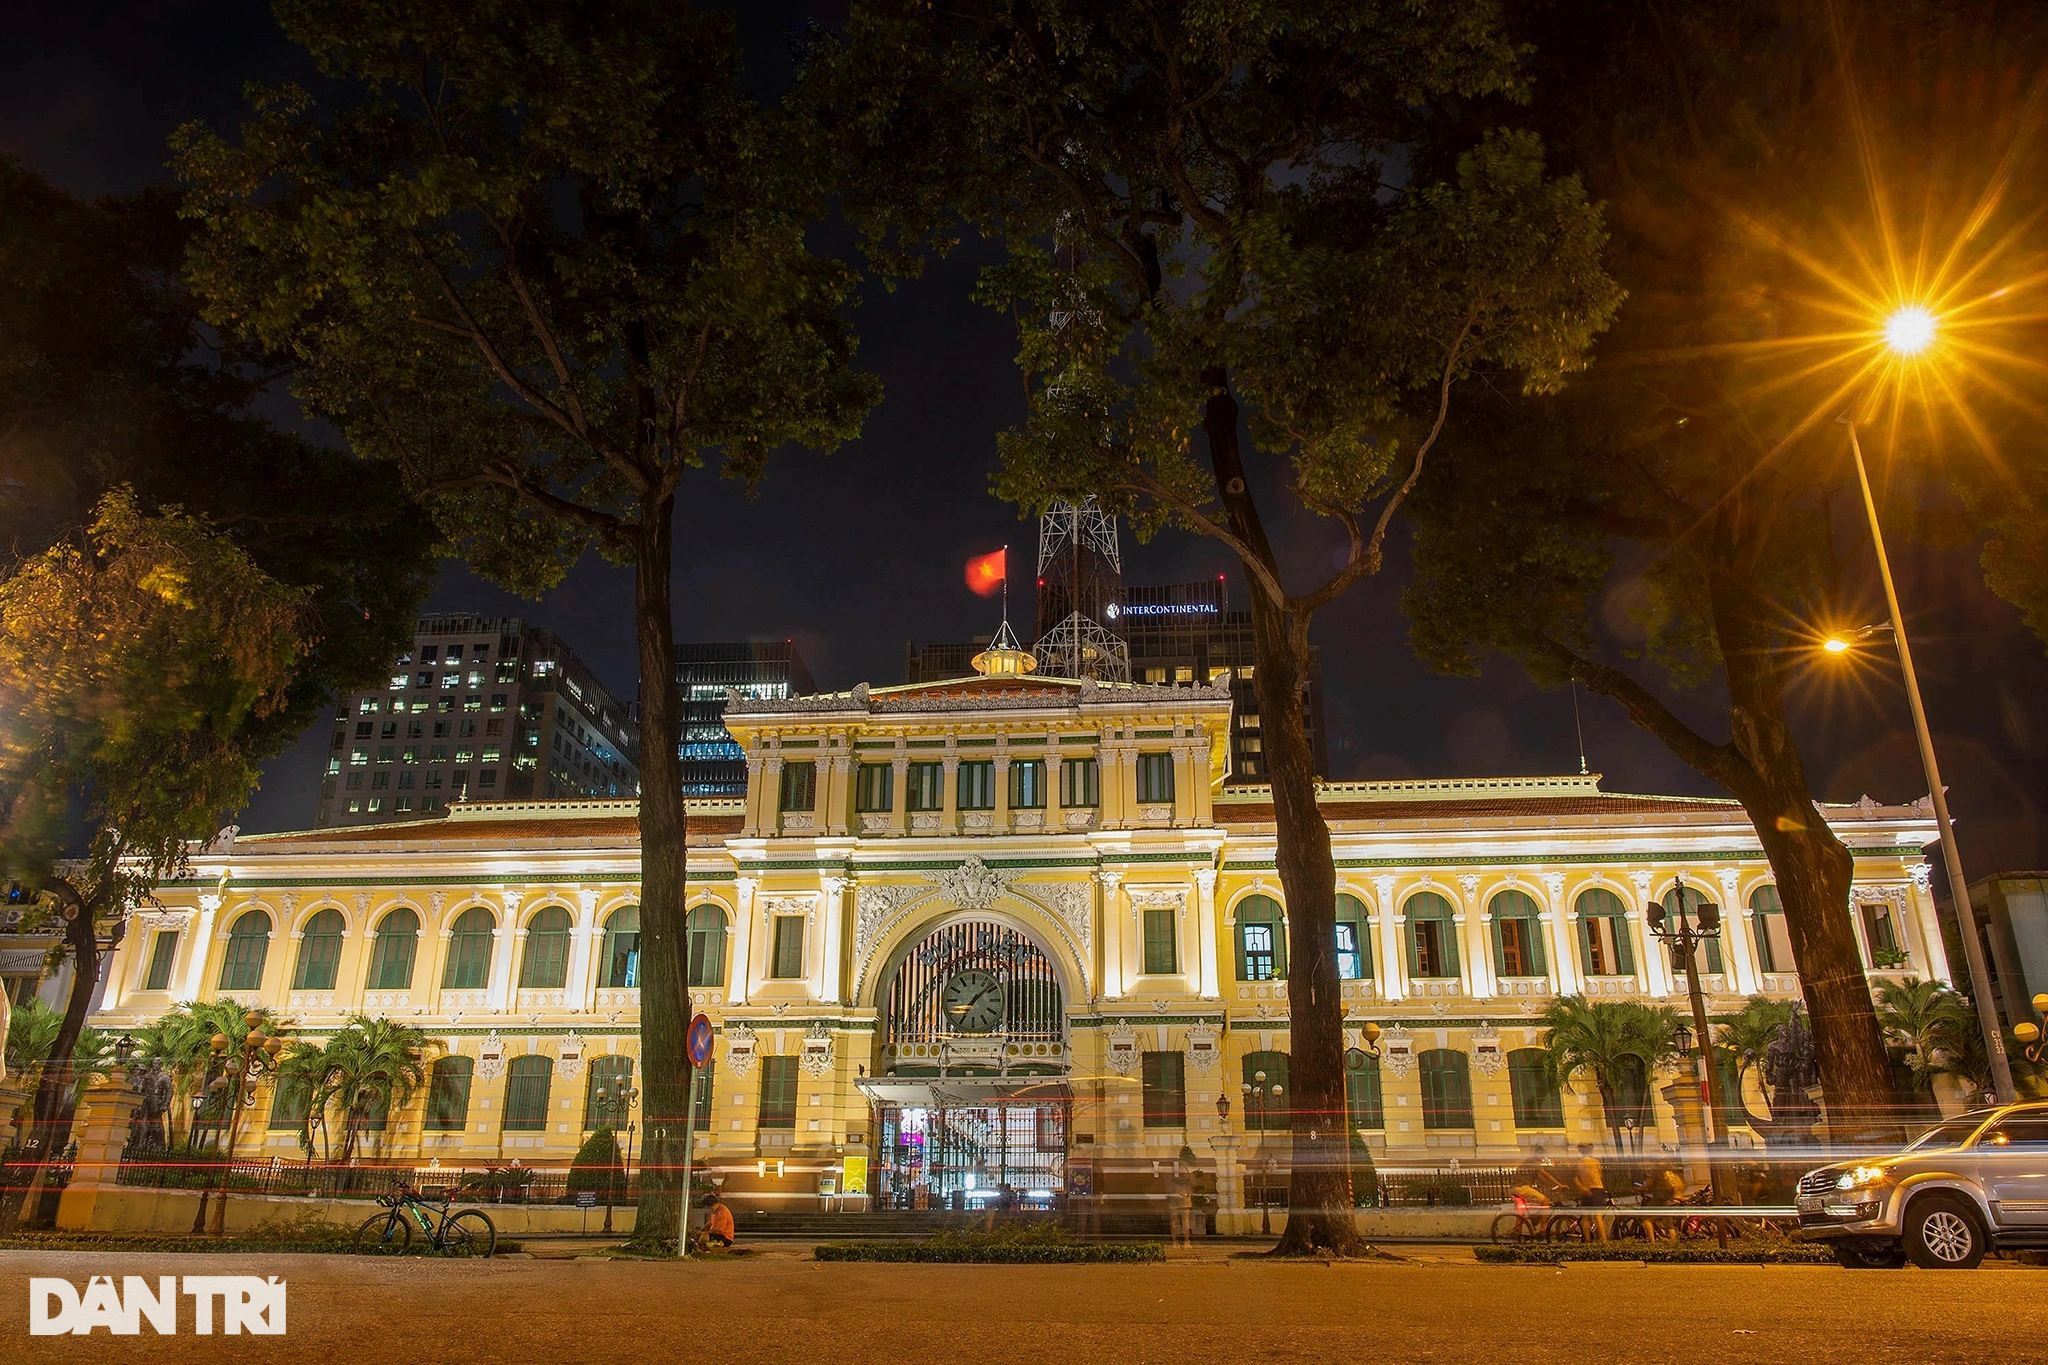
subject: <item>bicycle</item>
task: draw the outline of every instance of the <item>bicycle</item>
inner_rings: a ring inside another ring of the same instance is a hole
[[[416,1229],[427,1236],[431,1249],[451,1257],[490,1256],[495,1252],[496,1230],[488,1216],[475,1209],[451,1214],[452,1194],[445,1192],[438,1205],[439,1224],[430,1216],[436,1205],[413,1189],[401,1189],[395,1194],[377,1198],[387,1210],[362,1222],[354,1237],[354,1252],[369,1255],[400,1255],[409,1251]]]

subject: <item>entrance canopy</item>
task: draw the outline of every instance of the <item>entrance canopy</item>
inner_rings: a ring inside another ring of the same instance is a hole
[[[887,1077],[859,1078],[854,1084],[875,1103],[908,1108],[931,1109],[975,1108],[1008,1103],[1022,1104],[1055,1103],[1071,1099],[1071,1088],[1063,1077],[1042,1076],[986,1077]]]

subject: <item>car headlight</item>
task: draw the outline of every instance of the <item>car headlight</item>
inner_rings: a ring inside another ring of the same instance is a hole
[[[1837,1177],[1836,1185],[1837,1189],[1846,1191],[1878,1185],[1886,1180],[1889,1172],[1884,1167],[1872,1165],[1859,1165]]]

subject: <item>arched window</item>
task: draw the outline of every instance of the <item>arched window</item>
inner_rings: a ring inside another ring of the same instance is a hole
[[[1562,1128],[1564,1124],[1561,1090],[1549,1068],[1547,1054],[1538,1048],[1524,1048],[1510,1051],[1507,1056],[1514,1121],[1518,1128]]]
[[[1496,971],[1503,977],[1543,977],[1548,972],[1539,907],[1529,895],[1519,890],[1507,889],[1493,896],[1489,906],[1494,918],[1493,933]]]
[[[1414,978],[1457,978],[1460,974],[1456,927],[1452,906],[1441,894],[1424,890],[1406,902],[1409,973]]]
[[[1236,908],[1238,976],[1241,981],[1259,981],[1284,979],[1287,973],[1284,923],[1279,905],[1273,898],[1263,895],[1252,895],[1239,902]]]
[[[1576,898],[1575,906],[1579,915],[1579,935],[1582,965],[1587,976],[1631,976],[1635,970],[1626,906],[1614,892],[1598,887],[1585,890]]]
[[[567,978],[571,923],[568,911],[561,906],[548,906],[537,912],[528,923],[519,981],[519,989],[551,990],[564,988]]]
[[[453,923],[443,983],[443,989],[480,989],[487,984],[491,957],[495,922],[490,912],[480,907],[472,907],[461,914]]]
[[[470,1057],[452,1055],[439,1058],[433,1065],[423,1127],[430,1131],[460,1131],[465,1129],[474,1062]]]
[[[1252,1092],[1240,1091],[1245,1131],[1287,1131],[1291,1126],[1289,1107],[1293,1098],[1289,1078],[1289,1054],[1278,1051],[1261,1051],[1244,1054],[1242,1065],[1243,1084],[1254,1088]],[[1277,1096],[1272,1093],[1276,1085],[1279,1089]]]
[[[603,939],[603,973],[599,985],[615,988],[637,988],[639,984],[640,913],[636,906],[626,906],[612,913],[605,923]]]
[[[616,1129],[623,1128],[631,1116],[628,1102],[621,1097],[631,1086],[634,1064],[631,1056],[613,1055],[593,1059],[589,1065],[583,1126],[587,1130],[606,1124]]]
[[[550,1079],[554,1068],[552,1060],[544,1056],[528,1054],[511,1060],[508,1065],[503,1127],[506,1131],[544,1131],[547,1123]]]
[[[412,909],[401,907],[388,912],[377,924],[369,971],[368,988],[372,990],[409,990],[416,956],[420,920]]]
[[[1347,1118],[1352,1129],[1381,1130],[1385,1128],[1380,1063],[1378,1058],[1362,1050],[1353,1048],[1344,1053],[1347,1109]]]
[[[1675,919],[1682,910],[1689,921],[1698,926],[1700,907],[1708,902],[1708,897],[1700,888],[1689,885],[1671,887],[1660,900],[1668,916]],[[1724,969],[1719,937],[1700,939],[1696,952],[1698,970],[1705,973],[1721,973]],[[1682,964],[1677,964],[1682,974]]]
[[[245,991],[260,989],[271,926],[269,915],[259,910],[250,910],[239,916],[230,928],[218,989],[226,991]]]
[[[1372,961],[1366,909],[1362,901],[1350,894],[1339,894],[1336,898],[1335,948],[1339,980],[1363,980],[1372,976]]]
[[[1464,1052],[1453,1049],[1432,1049],[1421,1053],[1417,1059],[1421,1086],[1425,1129],[1470,1130],[1474,1127],[1470,1083],[1469,1058]]]
[[[334,989],[343,939],[344,920],[339,911],[330,908],[319,911],[307,920],[302,930],[292,990],[323,991]]]
[[[1758,887],[1749,897],[1749,906],[1760,969],[1766,972],[1791,972],[1796,970],[1796,962],[1792,952],[1782,904],[1777,887],[1767,884]]]
[[[724,986],[727,924],[723,910],[715,904],[703,903],[691,910],[687,921],[688,943],[688,967],[687,984],[692,987],[717,987]]]

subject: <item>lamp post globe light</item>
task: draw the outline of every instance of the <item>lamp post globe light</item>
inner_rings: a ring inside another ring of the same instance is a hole
[[[603,1232],[611,1234],[615,1193],[630,1182],[630,1152],[634,1123],[634,1115],[641,1093],[638,1087],[625,1083],[611,1086],[599,1085],[594,1092],[595,1106],[603,1121],[611,1126],[614,1132],[614,1156],[616,1177],[609,1174],[606,1181],[606,1211]],[[617,1136],[622,1130],[625,1136],[622,1147]]]
[[[1860,446],[1857,409],[1853,404],[1844,419],[1889,615],[1889,629],[1895,645],[1937,826],[1937,832],[1972,984],[1972,994],[1987,1047],[1995,1097],[1999,1103],[2011,1103],[2015,1097],[2012,1074],[1990,988],[1990,980],[1934,750],[1869,477]],[[1898,364],[1909,364],[1938,341],[1939,321],[1931,311],[1917,304],[1895,308],[1882,325],[1883,342]],[[1865,627],[1848,638],[1832,637],[1822,647],[1831,654],[1847,653],[1853,641],[1877,633],[1882,627]]]
[[[1283,1099],[1284,1087],[1276,1081],[1269,1084],[1266,1071],[1255,1071],[1252,1082],[1242,1083],[1247,1128],[1252,1126],[1254,1112],[1257,1116],[1260,1181],[1261,1235],[1271,1235],[1270,1206],[1273,1160],[1267,1153],[1265,1134],[1271,1109]],[[1219,1099],[1219,1106],[1227,1118],[1227,1104]]]
[[[1673,1038],[1680,1051],[1695,1058],[1696,1081],[1703,1082],[1707,1111],[1705,1115],[1710,1175],[1716,1202],[1725,1202],[1722,1197],[1722,1165],[1715,1150],[1727,1146],[1722,1130],[1724,1113],[1719,1072],[1711,1060],[1712,1034],[1699,975],[1696,949],[1701,943],[1721,938],[1721,908],[1695,889],[1685,885],[1682,873],[1678,878],[1675,914],[1661,902],[1653,902],[1646,911],[1650,934],[1668,943],[1673,964],[1683,969],[1693,1021],[1691,1030],[1681,1025]]]
[[[217,1073],[194,1100],[194,1123],[209,1099],[218,1100],[223,1106],[221,1122],[215,1133],[216,1149],[224,1142],[218,1188],[213,1195],[211,1233],[221,1236],[225,1230],[225,1212],[242,1108],[254,1104],[253,1081],[264,1075],[277,1073],[286,1052],[286,1040],[264,1031],[262,1014],[251,1009],[244,1017],[246,1031],[239,1045],[225,1033],[216,1033],[209,1042]],[[207,1191],[203,1189],[192,1232],[208,1231]]]

